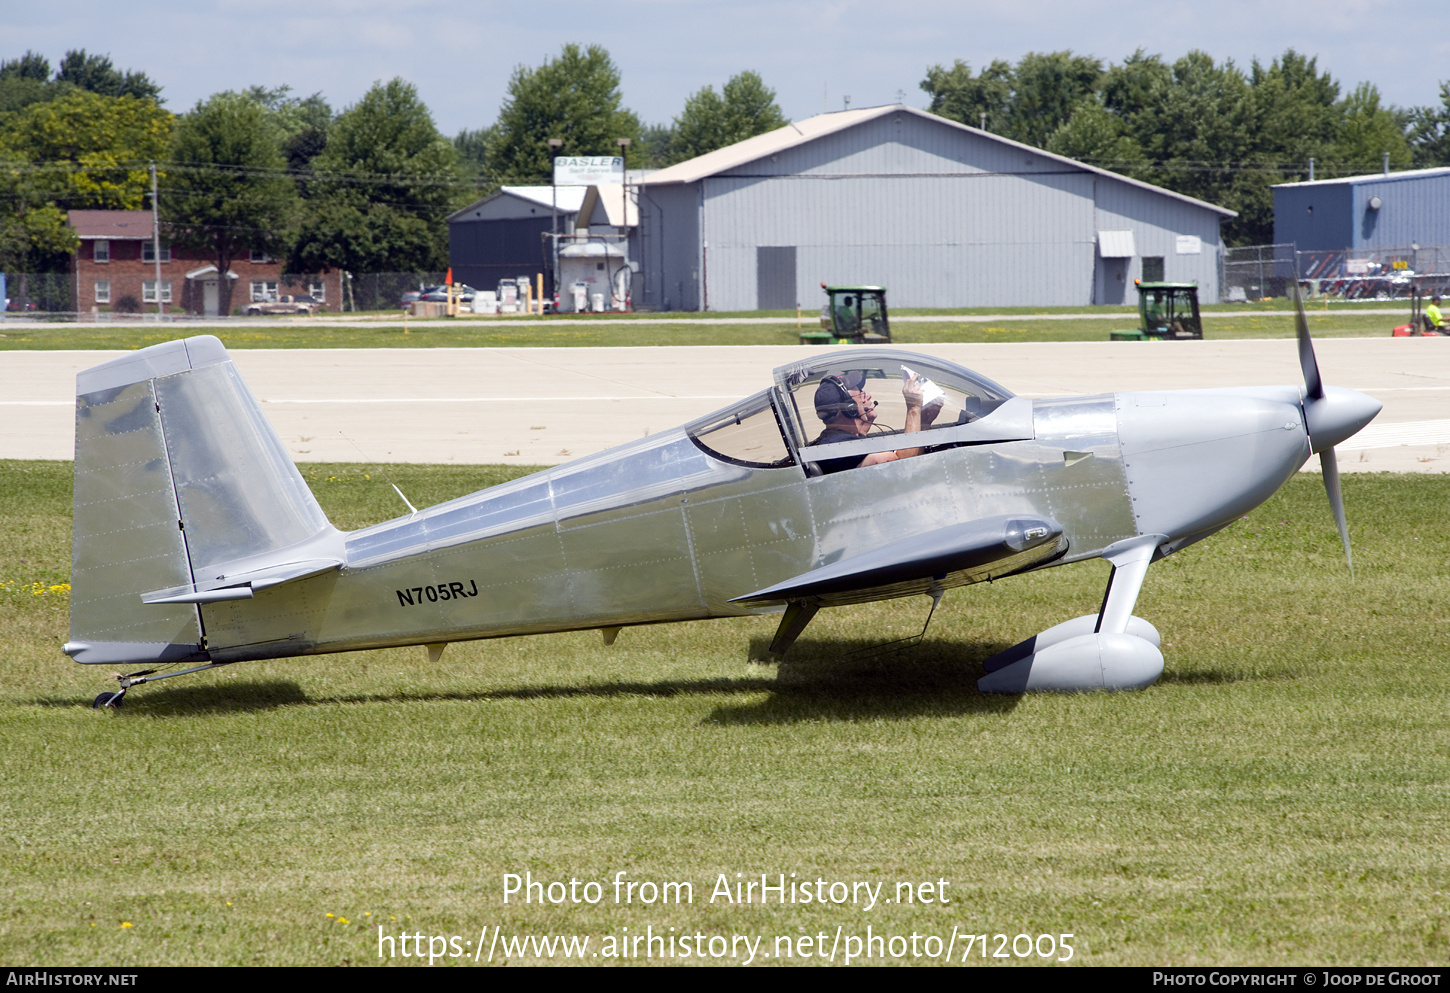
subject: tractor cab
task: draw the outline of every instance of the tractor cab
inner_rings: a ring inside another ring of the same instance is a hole
[[[1139,296],[1140,327],[1132,330],[1114,331],[1110,333],[1110,340],[1174,340],[1203,339],[1202,327],[1198,304],[1197,283],[1144,282],[1135,280]]]
[[[827,303],[822,306],[820,316],[822,330],[801,332],[800,339],[802,344],[877,344],[891,342],[885,288],[880,286],[828,286],[822,282],[822,288],[827,296]]]

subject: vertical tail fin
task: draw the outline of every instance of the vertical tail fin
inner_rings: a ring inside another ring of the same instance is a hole
[[[339,558],[337,536],[218,339],[203,336],[156,345],[82,372],[77,377],[76,441],[70,641],[63,650],[79,663],[109,663],[206,661],[208,657],[201,601],[251,595],[246,577],[284,563],[298,564]]]

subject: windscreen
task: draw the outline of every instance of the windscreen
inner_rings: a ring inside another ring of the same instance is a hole
[[[764,391],[732,407],[695,422],[687,427],[687,433],[694,443],[713,456],[734,464],[755,467],[775,467],[792,465],[793,461],[785,442],[769,391]]]

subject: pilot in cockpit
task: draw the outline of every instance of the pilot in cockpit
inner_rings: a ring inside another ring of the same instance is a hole
[[[813,441],[812,446],[853,440],[867,435],[876,421],[877,403],[865,389],[865,374],[855,370],[838,376],[827,376],[818,386],[814,396],[814,406],[817,415],[825,425],[825,430]],[[934,403],[924,414],[922,380],[918,374],[912,373],[903,384],[902,393],[906,408],[904,433],[915,433],[928,426],[942,407]],[[829,473],[912,457],[922,453],[923,447],[816,461],[822,471]]]

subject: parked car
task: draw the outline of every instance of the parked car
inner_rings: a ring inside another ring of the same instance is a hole
[[[276,314],[311,314],[320,302],[310,295],[289,295],[283,294],[275,300],[261,301],[253,301],[246,306],[243,312],[245,316],[256,316]]]
[[[419,298],[428,302],[446,302],[448,298],[448,288],[446,284],[428,289]],[[474,300],[477,290],[465,284],[454,284],[454,299],[461,302],[470,302]]]
[[[407,308],[412,303],[424,298],[426,294],[434,293],[445,290],[447,288],[439,284],[434,286],[428,286],[421,289],[408,291],[403,293],[400,298],[400,306]]]

